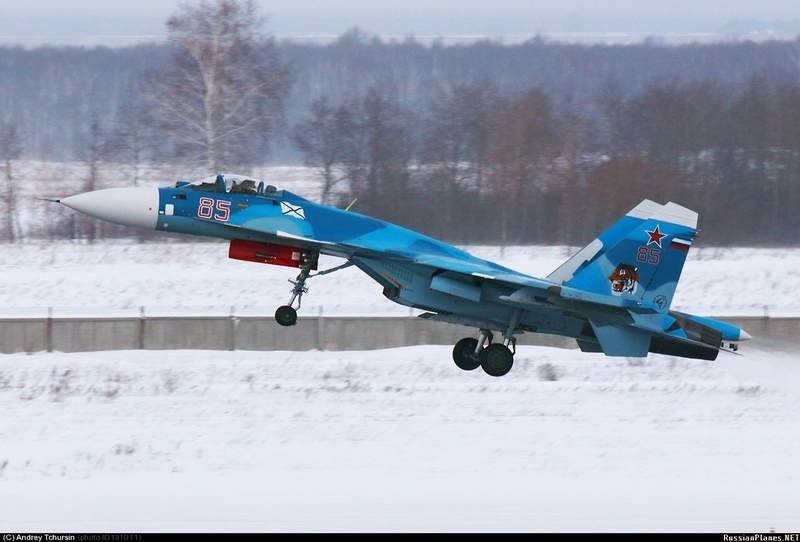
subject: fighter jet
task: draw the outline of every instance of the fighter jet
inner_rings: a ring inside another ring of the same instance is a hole
[[[461,339],[453,349],[453,361],[463,370],[482,368],[489,376],[505,376],[513,367],[517,335],[527,332],[573,337],[582,351],[602,353],[608,356],[645,357],[649,352],[714,361],[721,349],[738,350],[738,342],[752,338],[744,331],[729,323],[669,310],[689,250],[697,234],[697,213],[674,203],[660,204],[646,199],[545,278],[537,278],[476,257],[460,249],[396,225],[350,211],[318,204],[245,175],[222,174],[191,182],[179,182],[167,188],[111,188],[52,200],[93,217],[129,226],[230,240],[229,258],[300,269],[287,304],[279,307],[274,316],[281,326],[293,326],[309,279],[354,265],[383,287],[383,295],[393,302],[425,311],[420,317],[475,328],[478,336]],[[346,260],[342,265],[316,273],[320,253]]]

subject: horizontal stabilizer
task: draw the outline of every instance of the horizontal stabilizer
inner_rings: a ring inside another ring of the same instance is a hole
[[[662,335],[652,337],[650,348],[650,352],[666,355],[676,356],[693,359],[700,359],[710,361],[714,361],[719,353],[719,348],[700,342],[689,340],[683,340],[672,337]]]

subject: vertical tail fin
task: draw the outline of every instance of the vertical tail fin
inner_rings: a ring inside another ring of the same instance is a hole
[[[691,244],[697,232],[697,213],[674,203],[660,205],[648,200],[644,201],[550,275],[547,279],[570,287],[603,295],[612,295],[653,304],[664,310],[669,308]]]
[[[663,206],[650,200],[644,200],[588,245],[579,251],[547,277],[548,280],[561,284],[566,284],[576,275],[597,258],[601,256],[610,248],[623,237],[632,231],[655,213],[661,210]]]

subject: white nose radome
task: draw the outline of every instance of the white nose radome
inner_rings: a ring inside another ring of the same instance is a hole
[[[123,225],[151,229],[155,229],[158,217],[159,199],[159,192],[157,187],[128,187],[107,189],[89,192],[63,198],[58,201],[68,207],[96,218]]]
[[[746,331],[742,330],[740,330],[739,341],[751,340],[752,336],[747,333]]]

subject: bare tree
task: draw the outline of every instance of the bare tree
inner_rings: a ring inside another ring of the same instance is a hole
[[[468,142],[464,118],[466,113],[460,99],[463,91],[456,89],[450,94],[445,96],[432,104],[430,116],[427,120],[424,138],[423,159],[427,166],[426,177],[431,188],[436,191],[442,202],[443,215],[442,219],[447,228],[456,231],[455,216],[458,197],[466,181],[470,180],[470,160]]]
[[[12,170],[12,162],[19,159],[22,154],[22,145],[16,124],[8,124],[0,127],[0,158],[4,172],[6,183],[5,193],[2,197],[6,206],[6,221],[7,239],[10,244],[22,240],[22,232],[17,207],[17,196],[14,176]]]
[[[492,102],[495,98],[495,90],[488,82],[466,86],[461,86],[439,96],[431,105],[424,132],[423,161],[427,166],[426,176],[430,187],[439,192],[442,204],[442,220],[445,230],[453,233],[465,231],[460,226],[466,213],[470,215],[470,209],[481,190],[486,166]],[[472,197],[462,197],[470,193]]]
[[[100,122],[95,115],[91,121],[85,143],[83,154],[83,161],[87,168],[87,175],[84,181],[83,188],[83,192],[90,192],[98,189],[101,162],[105,157],[108,152],[108,145],[104,138],[104,134]],[[101,222],[93,218],[86,216],[82,216],[80,226],[84,231],[89,242],[93,242],[100,234]]]
[[[539,169],[546,157],[560,150],[560,137],[552,104],[548,96],[538,89],[533,89],[521,94],[505,97],[497,101],[490,157],[492,164],[491,181],[500,220],[500,240],[503,247],[510,241],[518,242],[525,237],[528,229],[533,226],[535,236],[542,228],[530,223],[531,215],[536,219],[536,213],[532,211],[537,200],[533,191],[542,189],[536,181],[540,179]],[[515,231],[514,237],[509,237],[510,226]]]
[[[153,145],[152,137],[149,137],[147,126],[148,113],[146,108],[141,103],[130,101],[120,106],[117,112],[114,131],[109,142],[109,152],[124,163],[131,164],[131,181],[134,186],[138,186],[141,165],[145,158],[145,153],[151,149]]]
[[[219,0],[210,3],[204,0],[194,6],[184,5],[167,22],[169,40],[174,50],[171,65],[163,70],[149,73],[146,97],[151,103],[157,128],[172,140],[179,155],[190,160],[203,160],[210,171],[248,159],[264,150],[264,146],[282,117],[282,103],[291,83],[291,73],[276,60],[273,42],[259,34],[264,19],[258,15],[255,1]]]
[[[353,143],[356,136],[356,126],[352,110],[348,106],[332,107],[324,98],[314,103],[312,109],[312,119],[295,127],[293,138],[296,147],[303,152],[306,166],[318,168],[323,184],[321,203],[328,205],[333,187],[349,177]]]
[[[364,97],[361,112],[360,127],[363,134],[363,162],[364,168],[363,185],[354,187],[356,193],[360,192],[364,208],[367,212],[391,220],[398,220],[408,218],[408,210],[403,203],[408,195],[409,166],[411,161],[413,149],[409,114],[394,102],[385,88],[379,86],[370,88]]]

